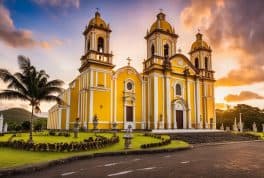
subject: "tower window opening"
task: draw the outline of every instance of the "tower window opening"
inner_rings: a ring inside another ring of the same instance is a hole
[[[195,58],[195,67],[198,68],[199,68],[199,62],[198,58]]]
[[[155,48],[153,44],[152,43],[151,50],[151,55],[154,56],[155,50]]]
[[[180,84],[176,84],[176,95],[177,95],[181,96],[182,94],[181,85]]]
[[[102,53],[103,51],[104,53],[104,39],[101,37],[98,38],[97,51]]]
[[[209,58],[205,57],[205,69],[208,70],[208,59]]]
[[[87,50],[90,50],[90,39],[87,39]]]
[[[166,44],[164,46],[164,57],[167,57],[169,54],[169,46],[170,45]]]

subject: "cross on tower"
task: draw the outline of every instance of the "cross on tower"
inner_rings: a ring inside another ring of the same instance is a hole
[[[132,60],[129,56],[126,60],[128,61],[128,65],[129,67]]]
[[[99,8],[96,8],[96,11],[99,12]]]

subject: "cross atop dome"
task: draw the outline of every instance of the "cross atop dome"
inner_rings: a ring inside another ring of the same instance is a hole
[[[128,65],[129,67],[132,60],[129,56],[126,60],[128,61]]]

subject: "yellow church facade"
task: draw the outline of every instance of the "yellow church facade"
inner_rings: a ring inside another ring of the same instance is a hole
[[[202,34],[196,34],[196,41],[191,45],[191,49],[189,53],[189,58],[177,51],[177,42],[178,36],[175,32],[173,27],[167,21],[164,13],[159,13],[156,20],[148,31],[145,37],[147,44],[147,56],[143,63],[143,71],[139,72],[130,65],[130,59],[128,59],[128,65],[114,71],[113,55],[110,51],[110,39],[111,29],[101,17],[100,13],[96,12],[95,17],[90,20],[83,33],[85,41],[84,54],[81,58],[81,66],[79,69],[80,74],[69,84],[69,88],[59,95],[65,102],[61,105],[57,104],[50,108],[47,125],[47,129],[72,129],[77,117],[80,124],[84,129],[93,129],[93,121],[94,117],[98,117],[98,129],[111,129],[113,124],[116,123],[118,129],[125,129],[130,125],[135,129],[147,129],[151,130],[160,129],[216,129],[216,124],[214,89],[214,72],[212,69],[212,51],[210,47],[202,38]]]

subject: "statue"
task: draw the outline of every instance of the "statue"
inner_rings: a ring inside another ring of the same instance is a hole
[[[117,123],[115,122],[112,123],[113,136],[116,137],[117,129]]]
[[[237,132],[238,130],[236,119],[236,116],[234,122],[233,127],[233,131]]]
[[[95,134],[96,135],[98,123],[98,119],[96,114],[93,119],[93,131]]]
[[[264,124],[262,124],[262,131],[264,134]]]
[[[8,129],[8,124],[7,121],[4,125],[4,128],[3,133],[7,133]]]
[[[4,133],[3,132],[3,122],[4,120],[3,115],[0,115],[0,134]]]
[[[257,127],[255,122],[253,122],[252,126],[253,132],[257,132]]]
[[[127,131],[126,132],[126,133],[123,138],[125,139],[125,141],[124,145],[125,149],[130,149],[131,147],[131,141],[133,137],[132,134],[132,127],[129,123]]]
[[[76,120],[74,124],[74,138],[78,138],[79,128],[79,118],[76,118]]]
[[[220,129],[220,130],[224,130],[224,126],[222,122]]]

